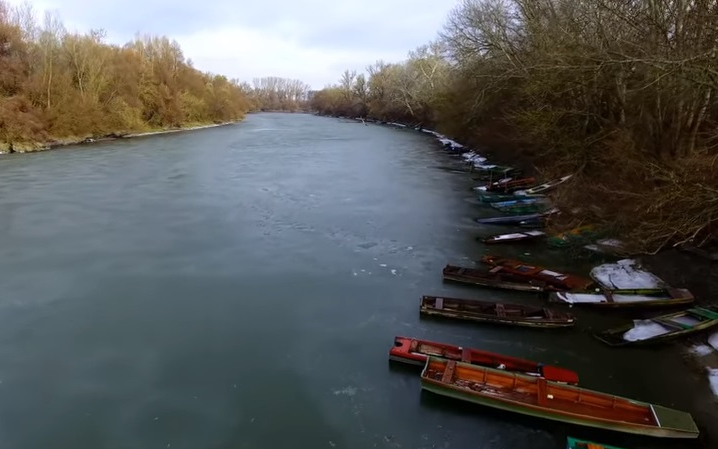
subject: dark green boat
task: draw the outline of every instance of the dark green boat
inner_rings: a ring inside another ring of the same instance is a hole
[[[623,449],[616,446],[607,445],[584,440],[577,439],[572,437],[567,437],[567,449]]]
[[[713,306],[709,307],[694,307],[680,312],[659,316],[644,320],[635,321],[628,325],[608,330],[595,334],[596,338],[611,346],[618,346],[659,343],[704,330],[718,325],[718,307]]]

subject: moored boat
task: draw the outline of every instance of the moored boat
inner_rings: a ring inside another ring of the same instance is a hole
[[[488,184],[485,186],[485,190],[491,192],[497,192],[510,193],[517,190],[522,189],[535,183],[535,178],[530,177],[528,178],[521,178],[517,179],[509,178]]]
[[[594,291],[555,292],[550,294],[548,298],[549,302],[560,302],[577,305],[595,306],[611,308],[622,308],[639,307],[643,308],[658,307],[664,307],[688,304],[693,303],[694,297],[688,289],[669,289],[618,289],[614,290],[602,289]]]
[[[539,195],[533,195],[531,196],[514,193],[509,194],[493,193],[487,193],[489,192],[479,194],[479,201],[483,203],[491,203],[509,201],[518,201],[530,199],[541,199],[546,197]]]
[[[695,307],[683,311],[643,320],[636,320],[631,324],[608,330],[595,334],[596,338],[611,346],[617,346],[658,343],[704,330],[718,325],[718,310],[714,307]]]
[[[699,430],[690,414],[661,406],[554,382],[541,378],[448,360],[429,357],[421,375],[422,389],[441,395],[477,404],[531,416],[584,426],[628,433],[668,438],[698,438]]]
[[[516,204],[504,206],[497,206],[494,204],[490,205],[494,208],[505,214],[516,215],[523,215],[535,213],[540,213],[545,211],[550,208],[550,205],[545,203],[532,203],[528,204]]]
[[[469,299],[427,296],[423,296],[420,305],[420,312],[424,314],[480,322],[487,322],[519,326],[547,328],[570,327],[575,324],[575,318],[570,314],[549,309],[515,304],[507,304]]]
[[[499,266],[505,271],[520,277],[540,281],[559,289],[566,290],[584,290],[592,285],[595,281],[572,274],[561,273],[546,269],[538,266],[530,265],[518,260],[509,259],[488,255],[482,257],[482,262],[494,267]]]
[[[567,439],[567,444],[566,449],[624,449],[619,447],[588,441],[575,438],[569,436]]]
[[[529,231],[494,235],[481,240],[486,244],[511,243],[533,241],[544,238],[547,234],[545,232],[537,230],[531,230]]]
[[[525,196],[526,197],[511,199],[513,200],[495,201],[489,203],[491,207],[499,209],[512,206],[532,204],[545,202],[546,198],[545,197]]]
[[[479,218],[474,221],[480,224],[498,224],[502,225],[507,224],[519,224],[524,221],[529,221],[540,220],[553,214],[558,213],[558,209],[554,209],[541,213],[535,213],[523,215],[504,216],[483,218]]]
[[[541,292],[545,291],[545,284],[540,282],[526,280],[513,275],[509,273],[505,273],[500,269],[486,271],[473,268],[448,265],[442,270],[443,280],[499,289],[532,292]]]
[[[557,179],[534,187],[526,190],[525,193],[530,194],[537,194],[541,193],[542,194],[547,192],[553,189],[569,180],[573,175],[568,175]]]
[[[554,366],[486,351],[407,337],[395,336],[394,345],[389,352],[389,358],[394,361],[422,366],[424,366],[429,356],[458,361],[478,365],[519,372],[529,375],[546,378],[553,381],[570,384],[578,384],[578,375],[573,371]]]

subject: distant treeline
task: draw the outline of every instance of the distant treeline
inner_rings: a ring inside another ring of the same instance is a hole
[[[193,67],[191,61],[185,59],[177,42],[164,37],[141,37],[122,46],[106,44],[103,31],[94,30],[86,34],[69,33],[55,14],[47,13],[39,24],[29,6],[13,9],[0,0],[0,145],[5,152],[11,144],[17,145],[133,131],[182,126],[189,124],[223,122],[241,119],[250,106],[247,96],[238,82],[219,75],[201,72]]]
[[[576,172],[573,183],[556,194],[565,227],[588,221],[608,226],[638,248],[651,250],[691,240],[697,244],[716,236],[718,213],[718,130],[718,101],[718,2],[658,0],[641,2],[614,0],[464,0],[450,14],[437,40],[410,53],[407,61],[397,64],[377,63],[367,68],[367,74],[345,71],[339,83],[316,93],[311,107],[323,114],[361,116],[433,127],[446,134],[473,144],[489,143],[533,162],[547,176]]]

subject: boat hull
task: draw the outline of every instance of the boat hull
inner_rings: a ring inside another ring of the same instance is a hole
[[[393,347],[389,350],[389,360],[417,366],[424,366],[429,356],[450,360],[460,361],[480,366],[495,367],[503,365],[502,369],[545,378],[552,381],[568,384],[578,384],[578,375],[573,371],[558,367],[518,358],[476,349],[406,337],[396,336]]]
[[[670,307],[690,304],[694,302],[694,298],[690,292],[684,289],[675,289],[676,293],[672,296],[658,296],[647,294],[620,293],[620,290],[612,291],[610,297],[605,294],[582,293],[578,292],[552,292],[548,297],[548,302],[565,303],[579,306],[603,308],[619,308],[623,309],[636,308],[651,308]],[[581,297],[593,297],[595,300],[579,299]],[[622,301],[615,301],[621,296]],[[636,297],[631,301],[631,297]],[[687,293],[679,293],[683,291]]]
[[[420,305],[420,313],[430,316],[436,316],[477,322],[537,328],[563,328],[575,326],[575,318],[570,314],[538,308],[512,304],[500,304],[482,301],[457,298],[450,298],[423,296]],[[503,315],[496,313],[493,308],[499,307],[510,312]]]
[[[645,409],[649,407],[659,424],[639,424],[618,419],[610,419],[570,412],[521,401],[521,392],[518,396],[487,388],[487,393],[458,387],[455,383],[443,380],[451,373],[445,372],[441,380],[432,379],[428,373],[430,365],[437,359],[429,358],[421,375],[421,387],[429,392],[477,404],[530,416],[583,426],[620,432],[666,438],[696,439],[700,434],[691,416],[686,413],[658,406],[609,395],[593,392],[575,387],[563,386],[585,392],[588,395],[597,395],[625,403],[633,404],[637,407]],[[494,375],[498,371],[488,368],[475,368],[479,373],[484,372],[484,378]],[[526,383],[526,376],[502,373],[501,376],[514,376],[514,381]],[[448,362],[460,367],[472,367],[462,363]],[[551,401],[554,396],[548,395],[544,401]],[[546,388],[557,389],[555,384]],[[670,421],[672,427],[667,426]]]
[[[678,338],[687,335],[697,333],[713,327],[718,326],[718,312],[712,309],[696,307],[681,312],[655,317],[646,321],[652,322],[669,330],[665,333],[639,340],[630,341],[623,338],[624,334],[636,327],[633,323],[629,325],[616,328],[594,334],[597,339],[610,346],[619,347],[624,346],[649,345],[658,344]],[[693,321],[696,323],[690,327],[686,327],[680,328],[682,322]]]
[[[572,437],[567,437],[567,449],[623,449],[616,446],[607,445],[590,441],[577,439]]]

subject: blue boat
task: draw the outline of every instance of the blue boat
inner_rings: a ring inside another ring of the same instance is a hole
[[[518,225],[524,222],[531,222],[540,221],[540,219],[559,212],[555,208],[546,212],[523,215],[503,216],[483,218],[474,219],[478,224],[490,224],[509,225],[514,224]]]

